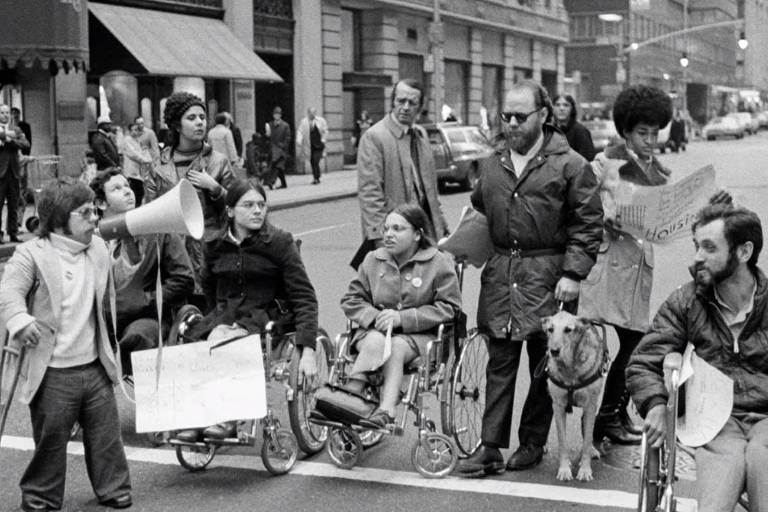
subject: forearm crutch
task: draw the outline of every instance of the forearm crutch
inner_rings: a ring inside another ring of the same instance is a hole
[[[17,348],[10,345],[10,338],[6,335],[4,343],[0,352],[0,439],[1,441],[6,421],[21,372],[22,367],[26,354],[26,347],[23,345]],[[2,394],[2,389],[7,370],[12,370],[12,379],[6,394]],[[15,368],[13,361],[15,360]]]

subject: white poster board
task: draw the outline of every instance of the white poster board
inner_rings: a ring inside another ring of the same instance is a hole
[[[622,180],[617,187],[615,195],[617,206],[617,219],[621,226],[621,230],[631,234],[636,238],[658,243],[691,236],[691,226],[699,209],[707,204],[710,196],[716,191],[714,166],[709,165],[698,170],[680,181],[668,185],[648,187],[635,185]]]
[[[260,335],[254,334],[210,350],[217,343],[205,341],[182,345],[163,347],[159,386],[155,375],[157,349],[140,351],[131,353],[135,388],[136,412],[136,432],[141,433],[203,427],[232,420],[261,418],[266,415],[266,389]]]
[[[677,419],[677,436],[681,443],[688,446],[695,447],[701,446],[709,442],[721,431],[731,414],[733,406],[733,380],[696,355],[692,344],[688,344],[684,353],[680,377],[681,383],[685,382],[685,414]]]

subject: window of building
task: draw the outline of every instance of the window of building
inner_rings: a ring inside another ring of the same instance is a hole
[[[340,33],[341,41],[341,61],[342,71],[353,71],[362,69],[361,52],[360,53],[362,35],[361,30],[361,17],[359,11],[347,9],[341,9],[341,29]]]
[[[490,127],[494,128],[498,121],[498,117],[497,113],[501,110],[503,89],[503,67],[494,65],[484,65],[482,67],[483,82],[482,87],[482,105],[486,108],[488,115],[487,121]]]
[[[444,101],[453,111],[458,120],[465,123],[468,122],[469,106],[469,63],[463,61],[445,60],[445,87]]]

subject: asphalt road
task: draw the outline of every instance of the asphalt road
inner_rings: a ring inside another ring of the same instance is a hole
[[[206,472],[191,474],[177,465],[173,452],[167,448],[152,449],[144,438],[133,433],[133,407],[120,396],[121,417],[134,488],[134,510],[159,511],[235,511],[244,510],[381,511],[407,507],[427,511],[520,510],[543,511],[624,510],[634,508],[637,476],[635,450],[613,447],[605,458],[594,463],[595,481],[562,484],[555,479],[557,465],[553,448],[536,469],[482,480],[465,480],[452,477],[430,481],[419,476],[411,467],[410,454],[416,429],[408,422],[404,438],[388,438],[378,446],[365,452],[357,468],[347,471],[334,467],[325,453],[300,461],[289,475],[273,478],[264,470],[258,455],[260,439],[256,447],[221,451]],[[356,200],[350,199],[274,212],[272,222],[303,239],[302,254],[320,301],[320,322],[333,336],[345,327],[338,303],[354,273],[347,264],[360,242],[359,214]],[[661,156],[662,161],[672,169],[675,181],[710,162],[717,170],[718,184],[732,192],[737,202],[754,210],[764,219],[768,219],[768,203],[763,198],[768,185],[768,173],[762,164],[768,159],[768,132],[736,141],[699,142],[689,145],[687,152]],[[15,510],[19,501],[18,480],[29,457],[31,445],[28,415],[24,407],[14,406],[0,453],[0,511]],[[652,308],[656,308],[671,290],[688,279],[686,268],[694,254],[690,239],[657,246]],[[99,510],[87,480],[79,441],[70,444],[70,451],[65,510]],[[479,287],[479,270],[469,269],[464,278],[464,308],[473,326]],[[457,221],[462,207],[468,203],[468,194],[449,191],[441,197],[450,225]],[[678,487],[681,496],[690,496],[693,473],[689,460],[682,459],[682,477]],[[569,419],[569,443],[575,460],[578,443],[578,410]],[[270,395],[286,426],[287,422],[280,390],[274,390]],[[528,385],[527,375],[520,375],[516,403],[521,404]],[[439,404],[431,401],[428,415],[439,422]],[[516,447],[517,412],[513,421],[512,447]],[[616,353],[615,334],[609,333],[609,348]],[[554,426],[550,433],[550,448],[555,446]]]

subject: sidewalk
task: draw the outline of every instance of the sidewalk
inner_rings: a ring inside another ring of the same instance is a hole
[[[357,192],[357,177],[353,166],[346,166],[344,170],[330,172],[322,175],[320,184],[312,186],[312,175],[286,175],[287,189],[267,190],[267,199],[271,210],[280,210],[356,196]],[[0,261],[6,261],[13,253],[17,244],[8,243],[7,234],[3,237],[6,243],[0,245]],[[31,239],[34,235],[25,231],[21,231],[18,237],[24,241]],[[25,215],[25,219],[34,214],[34,206],[28,206]],[[2,226],[5,222],[3,214]]]

